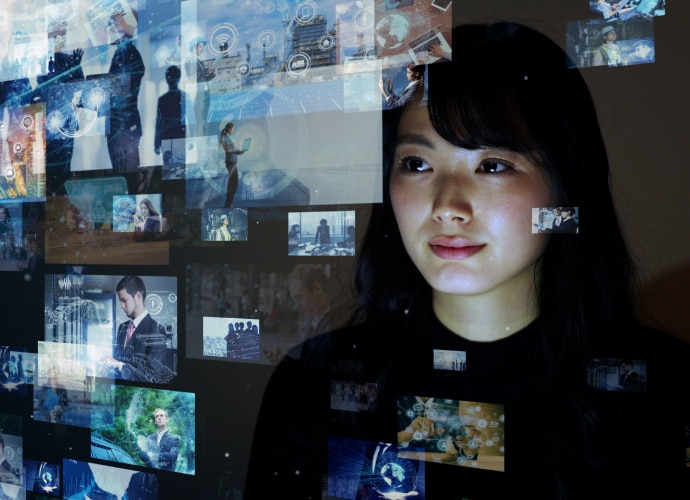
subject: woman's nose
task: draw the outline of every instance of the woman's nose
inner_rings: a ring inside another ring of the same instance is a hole
[[[438,179],[435,189],[436,190],[433,209],[432,216],[437,222],[449,223],[450,222],[462,222],[466,223],[472,220],[473,215],[472,196],[472,189],[471,185],[468,181],[460,179],[456,176],[448,175]]]

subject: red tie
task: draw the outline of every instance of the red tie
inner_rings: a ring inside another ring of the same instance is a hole
[[[130,343],[131,338],[135,328],[134,322],[132,321],[131,321],[129,326],[125,343],[125,346],[129,345]]]

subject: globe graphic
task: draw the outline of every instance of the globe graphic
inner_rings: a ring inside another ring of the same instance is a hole
[[[384,49],[395,49],[402,45],[404,39],[408,37],[410,28],[409,23],[406,18],[398,14],[393,14],[385,17],[378,22],[375,29],[376,39],[377,43]]]
[[[631,64],[642,64],[654,62],[655,58],[654,41],[642,39],[632,44],[630,57],[628,63]]]
[[[389,487],[394,489],[398,488],[404,484],[405,478],[405,470],[400,465],[393,463],[386,463],[382,468],[380,473],[383,479]]]

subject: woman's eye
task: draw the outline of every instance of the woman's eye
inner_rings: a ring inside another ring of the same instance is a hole
[[[431,166],[424,160],[420,158],[416,157],[405,157],[400,160],[399,163],[402,168],[411,172],[422,172],[426,171],[431,170]]]
[[[500,173],[512,170],[512,166],[505,162],[498,160],[486,160],[481,163],[479,169],[484,173]]]

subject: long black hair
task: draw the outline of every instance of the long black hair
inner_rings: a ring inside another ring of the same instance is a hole
[[[573,438],[593,441],[597,417],[589,409],[585,399],[586,367],[592,344],[602,338],[614,339],[633,318],[633,266],[618,221],[610,189],[609,162],[591,95],[581,73],[568,63],[566,54],[556,43],[534,29],[507,21],[488,24],[458,26],[452,31],[453,62],[428,65],[428,92],[425,98],[432,126],[441,137],[455,146],[470,149],[486,147],[505,148],[527,156],[548,173],[556,206],[579,206],[579,235],[552,235],[540,261],[540,280],[536,284],[543,359],[548,372],[542,381],[545,401],[553,401],[554,407],[545,409],[548,414],[574,416]],[[390,202],[389,183],[395,137],[401,110],[384,111],[384,203],[375,206],[358,259],[355,278],[360,300],[360,314],[369,320],[382,316],[403,317],[410,309],[430,307],[431,289],[405,252]],[[554,435],[563,434],[556,428]]]
[[[156,209],[153,204],[148,198],[145,198],[141,200],[140,205],[143,204],[148,208],[149,212],[149,216],[153,217],[158,216],[160,216],[160,214]]]

